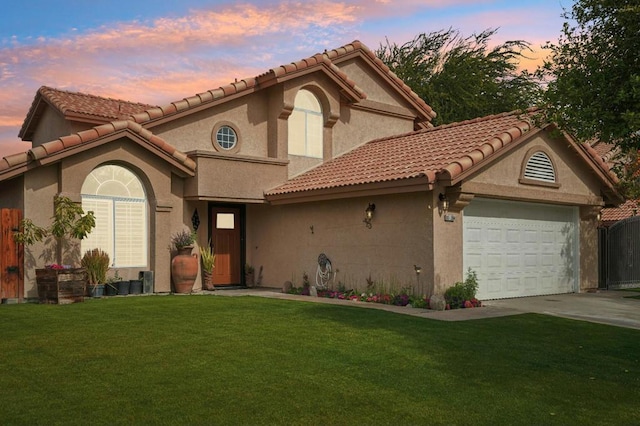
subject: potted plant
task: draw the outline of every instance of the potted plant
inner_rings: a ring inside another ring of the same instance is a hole
[[[107,278],[105,286],[105,294],[108,296],[114,296],[118,294],[119,283],[122,281],[122,277],[120,277],[118,271],[116,270],[114,274],[114,276],[110,277]]]
[[[106,277],[110,262],[109,255],[101,249],[96,248],[92,250],[86,251],[81,261],[81,266],[87,270],[88,283],[90,287],[90,293],[92,297],[101,297],[104,293],[104,286],[107,281],[107,277]]]
[[[87,273],[85,268],[73,268],[69,265],[60,265],[64,248],[68,250],[71,240],[76,239],[82,240],[95,228],[95,217],[92,211],[85,213],[79,204],[64,196],[56,195],[54,199],[54,214],[48,227],[42,227],[34,224],[32,220],[26,218],[21,221],[19,232],[14,233],[13,237],[16,242],[29,246],[42,241],[46,238],[53,238],[55,242],[55,254],[58,262],[45,269],[36,269],[36,281],[38,289],[38,296],[41,303],[70,303],[83,301],[87,282]]]
[[[198,273],[198,260],[196,254],[191,254],[195,240],[195,234],[187,230],[183,230],[171,236],[172,247],[178,252],[171,261],[171,274],[174,286],[175,293],[190,293]]]
[[[202,263],[202,272],[203,290],[215,290],[213,283],[212,276],[215,260],[215,255],[211,247],[211,242],[209,239],[208,245],[200,247],[200,255]]]

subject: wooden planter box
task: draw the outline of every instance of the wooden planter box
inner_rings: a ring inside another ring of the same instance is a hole
[[[75,268],[73,269],[36,269],[36,278],[39,302],[49,304],[66,304],[78,302],[83,302],[88,279],[87,272],[85,268]]]

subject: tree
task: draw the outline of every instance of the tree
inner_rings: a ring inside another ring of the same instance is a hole
[[[577,0],[570,11],[565,10],[563,16],[566,20],[557,44],[549,43],[544,47],[551,49],[551,56],[538,71],[538,75],[549,80],[544,96],[544,108],[548,118],[582,142],[594,139],[617,145],[623,154],[630,154],[634,159],[640,146],[640,6],[638,0]]]
[[[488,45],[491,37],[498,31],[494,29],[488,29],[479,34],[464,38],[457,30],[450,29],[436,32],[419,34],[412,40],[400,46],[387,40],[375,53],[386,65],[439,114],[434,120],[435,125],[470,119],[491,114],[521,109],[535,105],[540,98],[540,86],[534,76],[526,71],[518,71],[519,60],[525,57],[523,52],[530,51],[529,43],[521,40],[509,41],[490,49]]]

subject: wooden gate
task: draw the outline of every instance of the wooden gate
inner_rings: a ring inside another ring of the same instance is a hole
[[[24,282],[23,267],[24,263],[23,250],[23,245],[16,243],[13,238],[13,234],[19,229],[19,225],[22,217],[22,211],[15,209],[0,209],[0,298],[4,302],[7,300],[17,300],[22,303],[24,292]]]

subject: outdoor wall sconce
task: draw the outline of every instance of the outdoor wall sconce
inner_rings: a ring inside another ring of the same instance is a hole
[[[363,221],[365,224],[367,228],[371,229],[372,225],[371,223],[376,206],[372,203],[369,203],[366,209],[365,210],[365,217]]]
[[[444,193],[440,193],[439,195],[439,199],[440,209],[444,212],[446,213],[448,211],[449,207],[449,201]]]
[[[422,271],[422,267],[420,266],[414,265],[414,268],[416,275],[420,275],[420,274]]]
[[[200,223],[199,215],[197,210],[196,208],[191,219],[194,232],[195,230],[196,232],[199,227]]]

